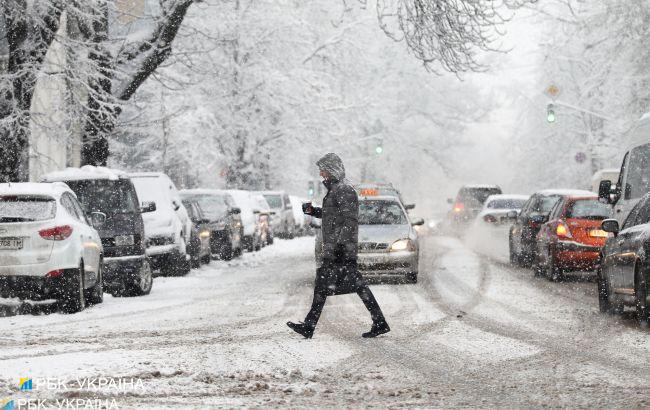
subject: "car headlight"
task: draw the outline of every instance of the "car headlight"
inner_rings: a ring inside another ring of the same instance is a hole
[[[405,251],[415,251],[415,244],[409,239],[402,239],[397,241],[396,241],[391,245],[389,250],[392,252]]]
[[[210,231],[208,230],[203,230],[205,231],[201,231],[199,235],[200,238],[205,239],[210,237]]]

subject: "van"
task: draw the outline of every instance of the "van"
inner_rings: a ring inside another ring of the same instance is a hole
[[[613,205],[613,217],[622,225],[630,211],[643,196],[650,191],[650,141],[648,137],[650,133],[650,116],[644,115],[630,132],[631,141],[638,141],[627,150],[624,155],[617,182],[615,186],[609,181],[605,180],[600,182],[598,193],[601,200]]]

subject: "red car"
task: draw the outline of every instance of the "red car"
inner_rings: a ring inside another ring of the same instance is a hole
[[[564,195],[556,204],[549,214],[547,222],[543,224],[537,236],[537,254],[535,270],[536,275],[546,276],[549,280],[556,281],[562,280],[565,272],[583,270],[592,270],[596,268],[599,262],[599,254],[609,235],[601,229],[601,221],[609,217],[611,210],[611,206],[598,201],[597,196],[582,196]]]

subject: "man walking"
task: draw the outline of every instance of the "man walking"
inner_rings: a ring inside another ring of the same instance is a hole
[[[345,170],[341,159],[335,153],[329,153],[316,162],[328,194],[323,199],[323,208],[314,207],[309,204],[303,204],[303,213],[322,219],[321,230],[322,238],[323,264],[317,271],[312,306],[303,323],[286,323],[291,329],[307,338],[311,338],[328,296],[352,293],[357,293],[370,313],[373,323],[371,330],[361,335],[365,338],[370,338],[389,332],[390,329],[374,296],[361,276],[357,267],[358,227],[358,199],[355,190],[345,179]]]

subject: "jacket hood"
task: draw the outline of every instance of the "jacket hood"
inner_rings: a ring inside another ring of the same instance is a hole
[[[319,168],[328,172],[332,175],[332,178],[339,181],[343,181],[345,177],[345,169],[342,161],[340,157],[334,153],[328,153],[318,160],[316,164]]]

